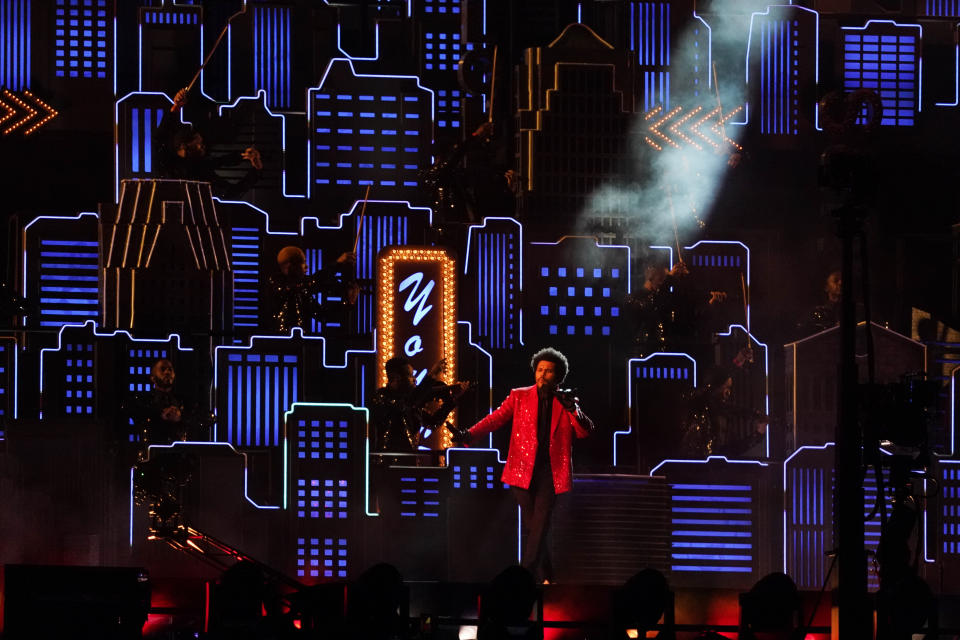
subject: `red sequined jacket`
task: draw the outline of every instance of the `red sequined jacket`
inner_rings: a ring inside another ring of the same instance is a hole
[[[529,488],[536,458],[538,397],[536,386],[513,389],[502,405],[468,430],[472,439],[502,428],[512,421],[513,426],[507,460],[502,477],[504,483],[525,489]],[[585,438],[593,428],[593,423],[578,407],[575,412],[566,411],[555,396],[553,402],[550,448],[550,456],[555,493],[560,494],[570,491],[572,487],[571,445],[573,437]]]

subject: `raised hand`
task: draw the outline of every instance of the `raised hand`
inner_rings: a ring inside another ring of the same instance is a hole
[[[261,156],[258,150],[252,146],[243,151],[241,155],[244,160],[248,160],[255,169],[262,170],[263,166]]]

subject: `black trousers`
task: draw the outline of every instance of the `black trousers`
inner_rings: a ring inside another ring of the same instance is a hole
[[[539,464],[539,460],[535,467],[529,490],[511,486],[511,490],[521,509],[521,524],[525,540],[521,564],[532,573],[537,581],[553,580],[552,565],[550,554],[548,537],[552,513],[556,500],[550,463]]]

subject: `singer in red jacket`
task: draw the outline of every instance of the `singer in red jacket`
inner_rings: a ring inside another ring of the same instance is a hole
[[[527,538],[522,557],[523,566],[532,571],[538,581],[548,582],[553,578],[547,538],[552,511],[557,495],[570,491],[572,487],[571,449],[573,437],[584,438],[593,430],[593,423],[580,409],[577,398],[557,387],[565,379],[569,363],[563,354],[551,347],[535,353],[530,362],[535,378],[535,386],[513,389],[499,408],[466,431],[470,441],[510,424],[512,428],[509,450],[502,481],[510,486],[521,508],[521,519]]]

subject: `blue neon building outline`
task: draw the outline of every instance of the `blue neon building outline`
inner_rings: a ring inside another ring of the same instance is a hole
[[[764,359],[764,377],[765,381],[764,400],[764,415],[769,417],[770,413],[769,372],[769,349],[767,344],[761,342],[742,325],[738,324],[731,324],[728,328],[726,332],[718,332],[716,335],[724,337],[731,336],[734,329],[740,329],[754,343],[763,349]],[[768,423],[765,435],[765,457],[770,458],[770,427]]]
[[[708,89],[713,87],[712,83],[713,79],[711,69],[712,71],[712,29],[708,23],[694,10],[692,13],[693,18],[702,23],[707,28],[707,70],[708,84],[707,82]]]
[[[633,403],[632,396],[631,373],[632,364],[635,363],[645,362],[653,358],[661,356],[681,357],[689,359],[693,366],[693,388],[697,388],[697,364],[695,359],[688,354],[680,352],[657,352],[638,358],[631,358],[627,360],[626,367],[628,402],[628,416],[632,416],[632,409]],[[613,466],[617,466],[617,435],[629,435],[632,431],[633,424],[628,424],[628,429],[625,431],[615,431],[613,435]]]
[[[807,450],[818,450],[822,451],[830,447],[836,446],[834,442],[828,442],[822,445],[804,445],[798,448],[789,455],[782,463],[782,486],[784,494],[784,502],[786,502],[787,482],[787,470],[789,462],[802,451]],[[787,509],[785,503],[783,509],[782,532],[783,572],[787,574]]]
[[[648,475],[653,476],[659,468],[668,463],[699,464],[706,464],[712,461],[722,460],[724,462],[731,464],[750,464],[765,467],[769,466],[767,462],[752,460],[745,460],[731,459],[726,456],[720,455],[711,455],[704,459],[665,459],[652,468]]]
[[[86,216],[92,216],[99,219],[99,214],[95,212],[80,212],[75,216],[66,216],[44,215],[37,216],[30,220],[23,228],[21,233],[23,242],[22,257],[22,294],[27,295],[27,232],[30,226],[40,220],[79,220]],[[85,323],[72,323],[64,326],[78,326]]]
[[[917,85],[917,112],[922,114],[922,91],[923,69],[922,44],[923,38],[923,28],[921,24],[917,23],[899,23],[893,20],[883,19],[869,19],[860,27],[850,27],[842,26],[841,31],[866,31],[872,23],[883,24],[891,24],[896,27],[901,28],[917,28],[919,32],[917,39],[917,58],[918,62]]]
[[[749,247],[742,242],[733,240],[700,240],[692,245],[686,246],[683,248],[688,251],[692,250],[702,244],[709,245],[738,245],[744,248],[746,252],[745,283],[748,297],[751,285],[751,252]],[[746,327],[751,327],[751,305],[745,300],[746,306]]]
[[[751,13],[750,25],[748,29],[748,37],[746,49],[745,71],[745,85],[749,87],[750,54],[754,23],[757,16],[765,16],[770,14],[770,10],[774,8],[792,8],[812,12],[815,16],[815,38],[814,57],[815,87],[819,87],[819,14],[816,10],[798,5],[793,5],[791,0],[791,4],[783,5],[769,5],[764,11]],[[745,113],[744,122],[728,122],[732,125],[746,125],[749,120],[749,90],[744,105]],[[817,131],[822,131],[819,121],[819,104],[814,104],[814,126]]]
[[[379,513],[369,513],[369,476],[370,458],[369,429],[369,410],[363,406],[358,407],[350,403],[308,402],[293,402],[283,416],[284,431],[283,440],[283,496],[282,509],[287,510],[288,468],[289,447],[288,436],[288,419],[298,406],[305,407],[333,407],[346,408],[363,414],[365,427],[363,464],[364,472],[364,511],[367,516],[379,516]]]
[[[267,115],[274,118],[280,118],[281,122],[281,154],[285,159],[287,151],[286,147],[287,133],[286,116],[281,113],[274,113],[267,104],[267,98],[265,89],[259,89],[255,95],[251,96],[239,96],[231,103],[218,105],[218,116],[222,116],[224,109],[231,109],[236,108],[241,101],[259,101]],[[293,194],[287,193],[287,173],[285,163],[281,170],[282,185],[281,192],[284,198],[307,198],[306,194]]]
[[[328,63],[317,86],[307,89],[307,122],[308,134],[312,134],[313,118],[312,95],[322,90],[324,84],[334,64],[338,62],[346,62],[354,78],[370,78],[415,80],[417,87],[430,94],[430,117],[431,129],[430,133],[431,143],[433,142],[433,123],[435,119],[435,106],[436,98],[434,90],[423,85],[419,76],[409,75],[363,74],[357,73],[353,63],[353,58],[332,58]],[[309,139],[307,145],[307,198],[311,197],[312,187],[312,156],[313,150]]]
[[[39,381],[39,391],[41,398],[44,390],[43,383],[44,379],[43,370],[46,352],[59,352],[62,348],[62,338],[64,330],[68,328],[90,327],[93,338],[107,338],[116,336],[121,334],[126,336],[130,341],[140,343],[167,343],[174,341],[176,351],[193,351],[193,347],[183,347],[181,343],[181,336],[176,333],[171,333],[165,338],[134,338],[127,330],[117,330],[101,333],[97,331],[97,323],[93,320],[88,320],[82,323],[70,324],[63,324],[58,331],[56,348],[50,347],[42,348],[40,352]]]
[[[631,263],[631,249],[629,245],[601,244],[599,240],[594,236],[586,235],[565,235],[554,242],[544,242],[540,241],[534,242],[529,242],[530,245],[546,246],[547,245],[558,246],[566,240],[579,238],[586,239],[592,239],[596,247],[602,249],[626,249],[627,255],[627,272],[626,277],[627,289],[626,293],[630,295],[632,286]]]

